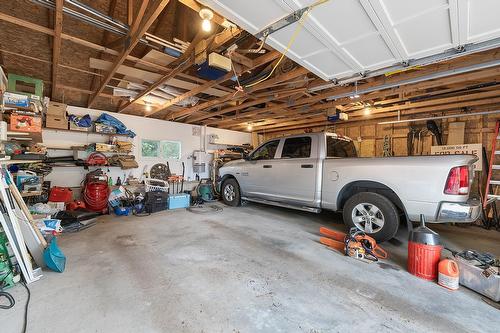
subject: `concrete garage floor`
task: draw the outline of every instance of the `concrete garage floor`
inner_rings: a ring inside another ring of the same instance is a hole
[[[363,263],[334,252],[318,243],[318,229],[322,224],[344,231],[338,215],[327,213],[318,215],[271,207],[250,204],[237,208],[225,207],[222,213],[196,214],[182,210],[158,213],[146,218],[130,217],[126,218],[102,217],[98,225],[81,232],[62,236],[59,243],[68,258],[66,271],[62,274],[46,272],[43,280],[31,285],[32,297],[29,313],[28,332],[345,332],[349,331],[444,332],[496,332],[500,324],[500,312],[482,301],[480,295],[464,288],[453,292],[412,276],[405,271],[406,252],[405,229],[398,236],[399,240],[383,244],[392,257],[384,265]],[[472,227],[436,226],[449,247],[460,249],[470,247],[500,255],[500,233]],[[18,302],[13,310],[0,310],[1,332],[20,332],[26,291],[20,286],[11,290]]]

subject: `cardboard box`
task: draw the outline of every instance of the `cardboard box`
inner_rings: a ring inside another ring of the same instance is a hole
[[[59,103],[51,101],[50,100],[47,110],[47,115],[50,115],[60,117],[65,117],[66,119],[66,113],[67,105],[63,103]]]
[[[80,127],[75,124],[76,123],[70,122],[69,125],[70,123],[69,129],[71,130],[85,132],[90,132],[92,131],[92,127]]]
[[[46,117],[46,126],[47,128],[58,129],[68,129],[68,121],[66,117],[65,116],[61,116],[49,115],[49,113]]]
[[[37,116],[31,116],[21,115],[13,113],[10,119],[10,131],[27,132],[40,133],[42,129],[42,121],[41,117]]]

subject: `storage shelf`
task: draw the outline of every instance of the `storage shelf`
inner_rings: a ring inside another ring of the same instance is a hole
[[[79,151],[91,153],[98,152],[106,154],[107,153],[118,155],[129,155],[133,152],[126,152],[128,153],[123,152],[105,151],[88,151],[83,147],[79,146],[81,147],[76,146],[74,147],[53,147],[47,146],[46,149],[49,150],[62,150],[75,151]]]
[[[112,136],[116,136],[129,137],[129,136],[125,134],[109,133],[100,133],[93,131],[81,131],[66,129],[60,129],[50,128],[44,127],[43,130],[46,130],[56,132],[67,132],[83,134],[88,135],[93,135],[108,136],[108,137]]]
[[[246,145],[230,144],[226,143],[212,142],[208,142],[209,144],[214,145],[219,145],[235,147],[246,148],[250,148],[250,149],[253,147]]]

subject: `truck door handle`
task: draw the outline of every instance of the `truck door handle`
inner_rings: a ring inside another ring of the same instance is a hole
[[[263,168],[272,168],[272,165],[263,165]]]
[[[314,167],[313,164],[303,164],[302,163],[301,168],[313,168]]]

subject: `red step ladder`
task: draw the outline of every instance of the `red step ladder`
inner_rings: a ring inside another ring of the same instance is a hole
[[[500,120],[497,120],[494,134],[492,142],[492,148],[491,157],[489,161],[489,167],[483,204],[483,208],[485,208],[490,204],[495,202],[500,199],[500,194],[496,191],[491,191],[494,193],[490,195],[490,190],[495,188],[495,186],[500,186],[500,143],[499,145],[500,137],[499,131],[500,127]],[[495,171],[497,172],[497,175],[494,175]]]

